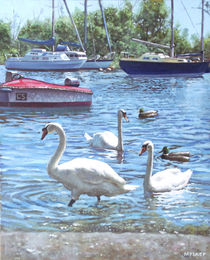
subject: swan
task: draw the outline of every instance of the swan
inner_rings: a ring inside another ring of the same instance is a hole
[[[178,190],[184,188],[188,183],[192,174],[192,170],[188,170],[184,172],[182,172],[178,169],[177,168],[169,169],[159,172],[153,175],[152,176],[153,166],[153,160],[154,146],[152,142],[150,141],[145,141],[143,144],[140,152],[139,155],[141,155],[146,151],[148,151],[148,156],[147,167],[145,176],[144,181],[144,187],[146,191],[153,192],[164,192],[174,190]]]
[[[134,190],[139,186],[133,185],[128,185],[125,180],[118,175],[109,165],[104,162],[92,159],[82,158],[77,158],[59,165],[59,162],[64,152],[66,145],[66,140],[65,133],[61,125],[57,123],[48,123],[42,130],[42,135],[41,139],[43,140],[47,134],[55,132],[59,135],[59,144],[56,151],[50,160],[47,166],[47,169],[49,176],[55,179],[59,182],[63,184],[67,189],[71,191],[71,199],[68,206],[72,206],[75,201],[78,200],[81,194],[86,194],[90,196],[96,196],[99,203],[101,195],[109,196],[113,196]]]
[[[139,115],[137,116],[141,119],[144,118],[148,118],[157,116],[158,115],[158,111],[154,110],[146,111],[144,111],[144,108],[140,108],[139,111]]]
[[[121,110],[118,110],[118,137],[111,132],[109,131],[99,132],[94,134],[92,138],[88,133],[83,134],[90,145],[96,148],[111,149],[119,151],[123,151],[124,149],[123,145],[122,128],[122,118],[124,118],[128,123],[128,119],[126,113],[123,109],[119,109]]]
[[[161,158],[163,159],[172,160],[183,162],[188,162],[190,159],[190,153],[188,152],[171,152],[170,154],[170,151],[168,147],[166,146],[164,146],[162,150],[159,152],[162,152]]]

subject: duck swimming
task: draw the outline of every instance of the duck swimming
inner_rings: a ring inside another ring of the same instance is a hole
[[[140,108],[139,111],[139,115],[138,116],[140,119],[154,117],[158,115],[158,111],[154,110],[146,111],[144,111],[144,108]]]
[[[164,146],[162,150],[159,152],[162,152],[161,158],[163,159],[170,160],[178,161],[183,162],[188,162],[190,159],[190,153],[188,152],[171,152],[170,154],[170,151],[168,147],[166,146]]]

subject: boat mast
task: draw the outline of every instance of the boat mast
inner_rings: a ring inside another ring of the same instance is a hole
[[[54,17],[54,0],[52,0],[52,36],[53,40],[55,36],[55,32]],[[55,50],[55,44],[53,44],[52,49],[53,53]]]
[[[171,36],[170,51],[170,56],[173,57],[174,57],[174,25],[173,27],[174,21],[174,4],[173,0],[171,0]]]
[[[73,18],[71,14],[67,4],[66,1],[67,0],[63,0],[67,11],[68,13],[74,28],[77,35],[78,40],[79,40],[81,47],[82,48],[84,52],[86,52],[83,45],[80,37],[76,26],[74,22]]]
[[[203,38],[204,30],[204,0],[202,0],[202,8],[201,23],[201,61],[204,62],[204,42]]]
[[[86,51],[87,45],[87,0],[85,0],[84,3],[84,47]]]
[[[107,27],[104,13],[102,5],[101,0],[98,0],[102,16],[105,30],[107,40],[110,52],[111,54],[112,50],[109,37],[108,31]]]

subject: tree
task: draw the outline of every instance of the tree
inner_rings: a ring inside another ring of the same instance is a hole
[[[0,62],[2,62],[6,59],[8,52],[9,54],[11,43],[11,30],[10,23],[4,23],[4,22],[0,20]]]
[[[142,40],[149,41],[157,43],[165,43],[165,39],[167,35],[169,32],[169,24],[167,20],[168,15],[169,13],[166,7],[164,0],[143,0],[140,5],[140,9],[138,13],[137,13],[135,17],[136,29],[137,37],[141,38]]]

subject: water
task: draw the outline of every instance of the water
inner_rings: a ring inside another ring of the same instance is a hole
[[[124,231],[209,234],[209,212],[210,202],[209,198],[210,150],[209,146],[210,114],[210,73],[201,78],[191,79],[131,79],[121,70],[107,73],[94,71],[67,73],[43,73],[22,72],[23,75],[50,82],[61,83],[69,76],[78,77],[81,82],[81,87],[91,88],[93,92],[93,103],[90,109],[28,109],[0,108],[0,137],[1,197],[2,199],[1,224],[2,230],[43,231],[107,231],[124,232]],[[82,195],[72,208],[67,207],[71,193],[56,181],[48,176],[46,169],[48,161],[58,145],[58,135],[48,135],[44,141],[40,140],[42,127],[49,122],[59,122],[66,131],[67,139],[67,148],[62,158],[61,163],[77,157],[84,157],[97,159],[107,163],[130,184],[138,184],[140,188],[129,193],[110,198],[102,196],[100,204],[96,203],[96,198]],[[170,167],[177,167],[183,170],[192,169],[193,173],[190,182],[184,190],[156,194],[151,199],[144,196],[143,181],[146,168],[147,154],[138,157],[142,142],[151,139],[155,146],[154,172]],[[110,130],[117,134],[117,111],[121,108],[126,109],[130,123],[123,122],[124,152],[122,157],[115,151],[92,149],[87,143],[83,135],[86,131],[91,135],[97,131]],[[180,151],[188,151],[193,155],[188,163],[166,161],[160,158],[158,152],[166,145]],[[138,110],[141,106],[146,110],[155,109],[159,111],[159,116],[154,119],[138,120]],[[0,66],[0,82],[4,82],[5,74],[5,68]]]

